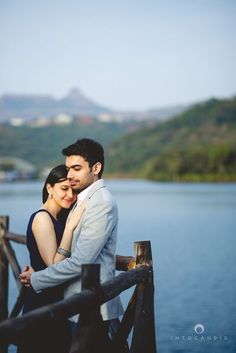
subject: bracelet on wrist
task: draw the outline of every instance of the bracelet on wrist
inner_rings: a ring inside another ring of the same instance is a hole
[[[58,247],[57,252],[58,253],[64,256],[65,257],[70,257],[71,255],[71,251],[66,250],[60,247]]]

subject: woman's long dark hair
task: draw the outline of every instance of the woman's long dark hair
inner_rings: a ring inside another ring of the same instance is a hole
[[[45,203],[47,199],[49,194],[48,193],[46,185],[49,184],[52,186],[56,185],[55,184],[66,180],[67,178],[68,171],[65,165],[62,164],[55,167],[51,170],[45,181],[45,183],[42,192],[42,199],[43,203]]]

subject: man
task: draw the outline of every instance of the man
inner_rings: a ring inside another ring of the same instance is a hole
[[[64,260],[49,267],[42,271],[33,272],[32,268],[24,272],[20,275],[22,283],[31,285],[36,292],[40,292],[45,289],[60,284],[65,283],[65,289],[64,294],[65,298],[81,291],[81,264],[88,263],[96,263],[100,264],[100,275],[101,283],[113,278],[115,274],[115,254],[117,238],[117,233],[118,213],[116,204],[111,194],[106,188],[102,179],[101,180],[104,166],[104,154],[103,147],[97,142],[93,140],[85,138],[77,141],[61,151],[66,157],[66,165],[68,169],[68,178],[73,189],[78,194],[77,203],[78,206],[83,200],[85,204],[85,210],[81,219],[73,234],[73,238],[71,248],[71,253],[66,249],[59,248],[58,252],[68,257]],[[101,306],[101,314],[104,321],[116,319],[124,312],[118,296]],[[76,317],[72,318],[76,322]]]

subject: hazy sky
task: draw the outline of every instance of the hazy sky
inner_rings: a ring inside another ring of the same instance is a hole
[[[0,0],[0,95],[5,93],[49,94],[59,98],[67,94],[71,88],[78,87],[89,97],[97,102],[116,109],[143,109],[198,101],[210,97],[228,97],[236,94],[236,0],[230,0],[141,0],[19,0]]]

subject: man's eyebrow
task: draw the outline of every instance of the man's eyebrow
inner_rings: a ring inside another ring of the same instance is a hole
[[[81,167],[81,165],[79,164],[73,164],[75,165],[71,165],[69,168],[67,165],[67,169],[69,169],[77,167]]]

